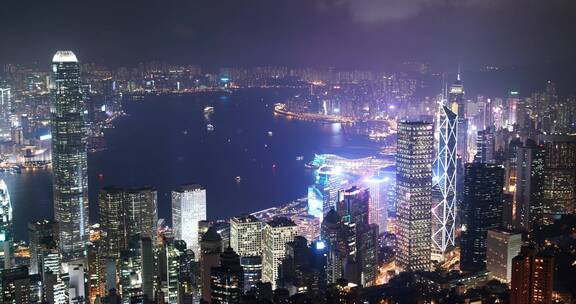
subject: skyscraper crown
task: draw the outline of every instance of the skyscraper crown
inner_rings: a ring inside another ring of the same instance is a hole
[[[78,62],[76,55],[71,51],[57,51],[53,58],[53,62]]]

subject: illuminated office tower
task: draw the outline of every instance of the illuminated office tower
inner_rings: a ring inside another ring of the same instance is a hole
[[[200,244],[200,259],[199,257],[200,265],[201,291],[201,299],[208,302],[211,298],[212,293],[211,284],[211,269],[220,265],[220,256],[222,252],[222,239],[214,227],[210,227],[202,236]]]
[[[491,277],[500,281],[503,283],[510,283],[512,270],[512,260],[520,251],[522,244],[522,235],[519,233],[513,233],[505,230],[497,229],[489,229],[487,235],[486,269],[490,272]]]
[[[207,216],[206,211],[206,190],[198,185],[186,185],[172,192],[172,222],[174,230],[174,236],[176,239],[185,241],[189,249],[192,249],[196,256],[198,256],[199,250],[199,244],[198,240],[199,226],[198,222],[205,220]]]
[[[0,286],[2,293],[0,298],[2,303],[31,303],[30,297],[32,281],[27,268],[24,266],[21,267],[3,270],[0,275]]]
[[[390,199],[390,191],[394,191],[396,190],[391,188],[394,186],[393,180],[396,177],[388,172],[384,171],[380,174],[376,175],[366,181],[370,194],[369,217],[369,223],[377,225],[379,229],[379,235],[387,231],[388,223],[388,209],[393,202]]]
[[[457,108],[456,114],[457,116],[457,155],[464,160],[463,163],[467,163],[467,154],[468,120],[466,117],[466,104],[464,88],[460,78],[460,74],[459,72],[456,82],[450,87],[448,99],[449,105],[453,110],[455,105]]]
[[[124,194],[125,213],[127,225],[127,233],[128,237],[139,234],[142,237],[152,238],[153,242],[156,238],[156,226],[158,221],[157,212],[157,192],[155,189],[148,187],[136,188],[126,190]]]
[[[316,217],[322,218],[330,209],[335,208],[338,198],[338,192],[341,188],[343,182],[341,174],[341,169],[342,168],[328,165],[323,165],[316,171],[316,180],[314,184],[308,188],[308,213]]]
[[[349,231],[347,242],[349,243],[346,254],[348,260],[348,264],[344,266],[344,276],[350,282],[366,286],[370,286],[374,283],[377,274],[378,254],[378,226],[374,224],[369,224],[369,210],[370,194],[367,188],[360,188],[355,186],[351,188],[340,192],[340,199],[338,205],[338,213],[342,219],[343,225],[343,231]]]
[[[245,215],[247,216],[234,217],[230,219],[230,246],[240,257],[255,256],[262,256],[262,243],[263,223],[251,215]]]
[[[178,248],[176,241],[173,239],[164,239],[164,246],[162,252],[162,258],[160,258],[161,264],[159,267],[163,267],[160,272],[162,276],[162,285],[165,297],[165,303],[170,304],[179,304],[179,281],[180,261],[180,257],[182,253]]]
[[[339,194],[339,201],[336,210],[340,217],[344,219],[344,221],[353,223],[357,226],[369,224],[369,211],[370,193],[368,189],[355,186],[345,190],[341,190]]]
[[[6,140],[10,140],[11,136],[11,125],[10,121],[11,111],[11,92],[10,88],[0,88],[0,141]]]
[[[140,248],[139,248],[141,256],[141,284],[142,292],[144,297],[150,300],[154,300],[154,286],[155,266],[154,251],[154,247],[150,238],[140,238],[139,242]]]
[[[53,98],[51,109],[53,187],[55,221],[59,222],[60,232],[60,245],[63,261],[69,261],[82,258],[86,255],[86,244],[88,240],[89,226],[88,178],[87,173],[87,132],[84,124],[79,62],[72,51],[59,51],[53,56],[52,73],[54,84],[52,92]]]
[[[72,262],[68,264],[68,279],[69,291],[68,295],[70,300],[69,303],[76,303],[80,304],[88,302],[85,291],[85,282],[86,268],[84,262]]]
[[[321,225],[321,239],[326,247],[328,252],[326,270],[327,283],[336,283],[339,279],[343,277],[344,269],[348,259],[354,259],[356,250],[356,231],[344,223],[336,211],[333,209],[327,213],[324,220]]]
[[[87,254],[86,273],[88,289],[89,303],[94,303],[97,297],[102,297],[106,295],[106,260],[101,257],[102,252],[101,249],[102,239],[94,237],[91,231],[91,241],[87,247]],[[97,227],[92,226],[93,231]]]
[[[230,246],[220,255],[220,265],[216,267],[211,268],[211,286],[212,292],[211,299],[211,303],[216,304],[229,304],[240,303],[244,287],[244,273],[243,268],[240,264],[240,257]]]
[[[544,164],[544,150],[533,141],[528,139],[524,145],[516,149],[515,165],[516,175],[515,195],[514,199],[516,214],[515,229],[526,231],[531,231],[534,225],[542,224],[544,211],[543,200]]]
[[[543,253],[538,253],[534,247],[526,246],[521,249],[520,254],[513,258],[513,266],[511,279],[510,304],[547,304],[552,303],[554,268],[554,257]]]
[[[240,257],[240,263],[244,270],[244,290],[247,291],[256,286],[256,283],[261,279],[262,269],[262,245],[263,223],[251,215],[245,215],[247,216],[234,217],[230,219],[230,246]]]
[[[0,269],[10,269],[13,265],[13,233],[12,207],[8,190],[4,180],[0,179]]]
[[[285,256],[285,245],[289,242],[293,241],[297,234],[297,227],[289,218],[277,217],[266,223],[264,227],[263,238],[263,266],[262,281],[271,283],[273,291],[277,287],[278,269],[282,260]]]
[[[30,264],[29,270],[30,274],[41,274],[44,268],[41,262],[43,252],[48,248],[54,247],[58,251],[58,240],[59,236],[58,229],[58,223],[52,220],[44,219],[28,224],[29,240]]]
[[[544,167],[544,188],[543,195],[545,219],[546,223],[551,223],[565,214],[572,214],[576,212],[576,136],[572,135],[558,136],[545,136],[544,141],[545,158]]]
[[[432,124],[423,122],[401,122],[398,126],[396,175],[397,219],[396,227],[397,233],[397,242],[396,265],[399,269],[404,271],[429,270],[431,263],[431,217],[432,195],[431,191],[432,185],[432,172],[434,141]]]
[[[127,242],[124,202],[124,192],[122,189],[110,187],[105,187],[100,190],[99,195],[99,214],[101,227],[102,241],[101,251],[103,256],[107,258],[119,258],[120,252],[126,248]]]
[[[433,251],[438,251],[443,254],[448,247],[454,246],[455,237],[456,193],[457,129],[457,115],[448,108],[442,104],[438,118],[437,127],[439,136],[438,145],[436,148],[436,158],[434,162],[432,184],[433,182],[432,231],[432,241],[434,246]]]
[[[141,272],[142,268],[140,247],[139,242],[140,237],[137,235],[133,235],[128,242],[127,249],[121,251],[119,261],[118,259],[119,269],[118,274],[120,286],[120,293],[122,297],[122,304],[128,304],[131,302],[131,298],[135,297],[142,293],[141,278]]]
[[[489,229],[498,228],[502,222],[503,194],[504,169],[500,166],[488,164],[474,163],[470,163],[466,165],[465,171],[462,210],[461,247],[460,269],[464,271],[475,271],[484,270],[486,266],[487,234]]]
[[[261,281],[262,277],[262,256],[248,256],[246,257],[241,257],[240,260],[244,273],[244,291],[246,292],[252,289],[252,288],[256,288],[257,284]]]
[[[518,104],[520,103],[520,99],[517,91],[511,91],[507,100],[507,108],[508,116],[506,120],[508,126],[516,125],[517,121],[517,114]]]
[[[476,144],[477,146],[477,150],[474,161],[484,163],[495,163],[496,159],[495,158],[495,136],[493,128],[488,127],[484,130],[477,131],[477,140]]]
[[[320,235],[320,219],[311,215],[294,215],[289,218],[297,225],[297,234],[304,237],[310,243],[319,239]]]

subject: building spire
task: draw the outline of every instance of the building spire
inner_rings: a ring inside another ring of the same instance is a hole
[[[457,81],[461,81],[461,66],[459,62],[457,72]]]

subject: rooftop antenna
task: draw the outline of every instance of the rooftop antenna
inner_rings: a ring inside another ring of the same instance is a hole
[[[442,75],[442,89],[441,87],[442,93],[442,98],[441,103],[444,104],[446,102],[447,98],[447,90],[446,75],[444,72]]]
[[[459,62],[458,66],[457,75],[457,81],[461,81],[461,67]]]

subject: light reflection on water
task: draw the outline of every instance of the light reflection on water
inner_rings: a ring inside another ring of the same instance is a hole
[[[89,170],[91,222],[97,221],[97,190],[104,185],[134,186],[151,185],[158,189],[159,216],[170,222],[170,191],[184,183],[199,183],[207,188],[207,205],[209,219],[224,218],[281,204],[306,195],[307,187],[312,181],[312,173],[304,168],[304,162],[312,160],[315,153],[340,153],[349,157],[370,155],[377,150],[365,140],[345,138],[340,124],[324,124],[284,119],[273,115],[272,108],[265,105],[276,103],[286,93],[257,90],[247,90],[223,97],[215,93],[186,96],[170,96],[152,97],[140,102],[127,102],[124,110],[131,115],[122,118],[115,123],[116,127],[105,132],[109,149],[89,156]],[[51,173],[45,169],[5,177],[13,202],[16,239],[27,239],[27,222],[45,217],[52,217]],[[207,131],[203,109],[208,105],[215,107],[209,118],[214,127],[214,132]],[[241,177],[240,183],[236,179],[237,175]],[[304,160],[298,161],[299,156],[303,156]]]

